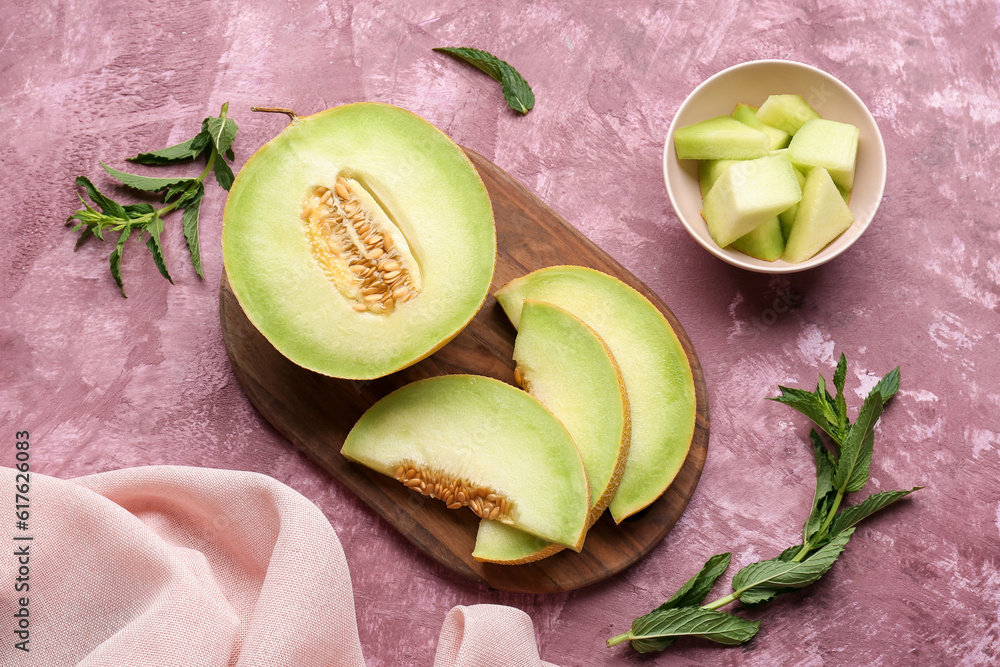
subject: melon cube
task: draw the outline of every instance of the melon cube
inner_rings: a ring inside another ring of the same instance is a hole
[[[785,240],[779,218],[775,217],[768,220],[747,234],[741,237],[732,243],[731,247],[753,257],[766,261],[775,261],[783,254],[785,247]]]
[[[796,178],[794,169],[785,155],[775,155],[735,163],[723,172],[704,199],[703,216],[707,223],[710,235],[719,246],[724,247],[748,233],[761,224],[798,202],[801,197],[801,189]]]
[[[755,116],[757,109],[747,104],[739,103],[730,116],[736,120],[762,132],[768,135],[771,141],[770,146],[771,150],[781,149],[787,146],[791,138],[789,134],[783,130],[768,125]]]
[[[815,255],[850,226],[854,221],[854,217],[826,169],[817,166],[809,172],[802,190],[802,198],[787,241],[783,259],[791,263],[798,263],[806,260]]]
[[[779,214],[779,220],[783,235],[786,243],[793,224],[800,204],[797,203]],[[795,173],[797,179],[800,187],[804,187],[805,179],[804,174],[796,168]]]
[[[678,159],[751,159],[768,155],[770,140],[767,135],[727,116],[718,116],[713,118],[680,128],[674,132],[674,143]]]
[[[699,163],[699,185],[702,197],[704,198],[720,175],[730,166],[738,160],[701,160]]]
[[[788,157],[794,165],[805,172],[815,167],[821,167],[827,170],[836,185],[845,190],[851,190],[853,186],[860,129],[850,124],[821,119],[813,119],[804,124],[797,134],[793,137],[788,149]]]
[[[820,116],[801,95],[795,94],[770,95],[757,111],[756,116],[760,121],[794,135],[808,120],[821,118]]]

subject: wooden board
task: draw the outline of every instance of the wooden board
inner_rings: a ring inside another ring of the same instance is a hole
[[[278,430],[426,554],[461,575],[494,588],[534,593],[571,590],[605,579],[632,565],[660,542],[681,515],[698,482],[706,456],[709,432],[707,396],[702,370],[691,344],[681,325],[658,296],[493,163],[466,148],[487,187],[492,200],[497,229],[498,255],[491,295],[469,326],[444,348],[424,361],[390,376],[372,381],[347,381],[322,376],[295,365],[276,351],[245,317],[224,275],[220,292],[220,312],[223,337],[235,374],[255,408]],[[347,461],[339,452],[345,437],[360,415],[382,396],[414,380],[450,373],[476,373],[514,384],[512,352],[516,333],[492,295],[502,284],[536,269],[558,264],[573,264],[591,267],[618,277],[650,299],[664,314],[676,332],[690,360],[696,388],[697,415],[692,448],[677,478],[658,501],[616,527],[607,511],[589,532],[582,553],[565,551],[534,564],[512,566],[478,563],[471,557],[479,519],[469,510],[447,510],[443,503],[420,496],[394,480]]]

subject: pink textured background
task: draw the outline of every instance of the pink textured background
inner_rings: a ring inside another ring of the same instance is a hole
[[[661,660],[664,665],[995,664],[1000,658],[1000,392],[997,371],[1000,238],[995,202],[1000,56],[996,3],[882,3],[596,2],[574,8],[560,2],[391,2],[74,0],[60,3],[13,0],[0,17],[0,211],[0,347],[2,359],[0,462],[11,465],[15,429],[32,431],[34,470],[62,478],[144,464],[168,463],[264,471],[317,502],[341,537],[353,575],[362,644],[371,665],[430,664],[441,622],[452,605],[491,601],[517,606],[533,616],[543,658],[566,665],[645,664],[646,660],[602,643],[670,595],[711,554],[732,549],[735,566],[773,555],[796,540],[813,487],[806,420],[768,400],[778,383],[810,387],[843,351],[849,356],[849,395],[856,403],[880,375],[900,363],[903,388],[880,426],[870,489],[930,487],[861,527],[833,571],[818,585],[746,615],[765,620],[759,636],[744,648],[721,649],[703,642],[685,641]],[[222,266],[219,239],[224,193],[213,184],[201,209],[205,281],[193,275],[176,218],[168,220],[164,251],[177,285],[159,278],[146,250],[130,242],[123,269],[129,300],[120,298],[107,270],[109,244],[89,243],[80,249],[62,221],[78,205],[72,178],[81,173],[115,193],[97,160],[122,168],[124,157],[186,138],[226,100],[238,124],[237,166],[285,125],[280,117],[249,113],[250,105],[287,105],[304,114],[359,99],[385,101],[409,108],[500,165],[658,292],[683,322],[700,355],[710,391],[712,439],[702,481],[685,515],[665,541],[636,567],[604,583],[566,594],[533,597],[472,587],[421,555],[348,492],[288,445],[251,407],[232,376],[219,332],[217,293]],[[867,102],[882,130],[890,159],[886,197],[870,230],[846,253],[826,267],[780,279],[747,273],[715,260],[688,238],[668,206],[661,175],[662,141],[673,112],[693,86],[722,68],[758,58],[788,58],[816,65],[846,82]],[[533,86],[538,103],[526,118],[508,112],[494,82],[430,49],[440,45],[470,45],[490,50],[514,63]],[[799,303],[786,311],[779,295],[791,292]]]

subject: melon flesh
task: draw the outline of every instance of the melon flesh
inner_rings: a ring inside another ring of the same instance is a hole
[[[617,488],[625,466],[630,441],[630,419],[627,395],[619,368],[607,346],[599,336],[582,321],[562,308],[543,302],[527,299],[523,305],[514,352],[518,376],[524,388],[554,414],[570,433],[582,457],[587,474],[591,500],[588,525],[592,525],[604,510]],[[556,553],[561,549],[497,521],[483,520],[480,525],[473,556],[478,560],[510,564],[530,562]]]
[[[723,172],[705,197],[703,213],[712,239],[721,247],[725,247],[796,203],[802,196],[791,162],[782,154],[752,160],[736,162]]]
[[[369,409],[354,426],[341,449],[344,457],[395,478],[400,468],[434,473],[439,479],[462,480],[466,486],[480,487],[506,499],[512,507],[508,516],[498,516],[498,520],[550,542],[578,550],[582,547],[590,504],[587,480],[582,460],[567,430],[544,406],[524,391],[491,378],[467,375],[449,375],[414,382],[386,396]]]
[[[674,143],[678,159],[749,159],[767,155],[769,151],[770,139],[767,135],[728,116],[718,116],[713,118],[680,128],[674,132]]]
[[[751,127],[767,134],[770,139],[770,144],[769,148],[773,151],[785,148],[790,140],[790,135],[783,130],[768,125],[760,120],[756,115],[757,109],[747,104],[739,103],[731,114],[734,119]]]
[[[860,129],[850,124],[821,119],[813,119],[802,126],[789,145],[788,158],[800,170],[807,172],[814,167],[821,167],[827,170],[836,185],[843,190],[851,190],[853,186]]]
[[[781,129],[794,137],[801,127],[809,120],[821,117],[800,94],[780,94],[769,96],[756,112],[756,117],[761,121],[771,126]]]
[[[616,523],[646,507],[660,496],[677,474],[687,455],[693,435],[696,409],[693,375],[685,353],[675,333],[660,311],[635,290],[609,275],[583,267],[559,266],[542,269],[510,282],[494,294],[515,327],[519,325],[524,300],[530,298],[558,305],[584,321],[605,341],[621,369],[631,410],[631,443],[624,473],[618,489],[608,507]]]
[[[785,247],[785,241],[779,218],[775,217],[763,223],[747,234],[734,241],[731,247],[753,257],[766,261],[774,261],[781,257]]]
[[[383,376],[415,362],[435,351],[463,328],[482,305],[492,279],[496,242],[491,203],[482,181],[461,149],[435,127],[408,111],[384,104],[358,103],[298,118],[252,156],[234,181],[225,209],[222,234],[223,255],[227,276],[240,305],[254,326],[286,357],[304,368],[340,378],[367,379]],[[420,294],[386,314],[358,312],[318,261],[303,218],[308,203],[320,185],[331,190],[340,177],[358,185],[383,209],[419,270]]]
[[[854,218],[843,198],[827,171],[821,167],[811,169],[806,178],[801,202],[788,238],[783,258],[786,262],[795,263],[805,261],[817,253],[849,227],[854,222]]]

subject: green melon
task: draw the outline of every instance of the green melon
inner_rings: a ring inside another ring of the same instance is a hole
[[[554,414],[568,430],[582,457],[587,474],[591,499],[588,526],[594,523],[607,506],[618,486],[627,460],[630,438],[630,411],[623,378],[610,350],[601,338],[582,321],[562,308],[543,302],[526,299],[522,308],[514,352],[517,379],[524,388]],[[483,520],[480,525],[473,555],[477,560],[509,564],[532,562],[557,553],[561,548],[497,521]]]
[[[678,159],[747,159],[761,157],[768,154],[771,140],[766,134],[728,116],[718,116],[713,118],[680,128],[674,132],[674,144]]]
[[[696,409],[693,376],[687,357],[675,333],[660,311],[643,296],[617,279],[593,269],[571,266],[557,266],[539,270],[510,282],[494,294],[515,326],[519,324],[525,299],[534,299],[558,305],[582,320],[602,338],[610,349],[621,370],[625,383],[631,411],[631,442],[625,470],[618,489],[608,506],[615,520],[619,522],[655,501],[673,480],[684,462],[693,437]]]
[[[440,499],[455,510],[466,505],[482,517],[489,517],[545,540],[578,550],[582,547],[590,504],[587,480],[582,461],[568,431],[540,402],[523,391],[494,379],[468,375],[448,375],[418,381],[400,388],[373,405],[354,426],[341,449],[344,457],[395,478],[425,495]]]
[[[408,111],[386,104],[358,103],[294,119],[289,126],[252,156],[234,181],[225,209],[222,236],[224,266],[234,293],[250,321],[285,356],[300,366],[331,376],[356,379],[378,378],[425,358],[457,334],[481,307],[493,276],[496,242],[491,203],[481,179],[461,149],[432,125]]]
[[[827,170],[821,167],[814,167],[806,177],[802,198],[789,234],[783,257],[788,263],[800,263],[812,257],[853,224],[854,217]]]

